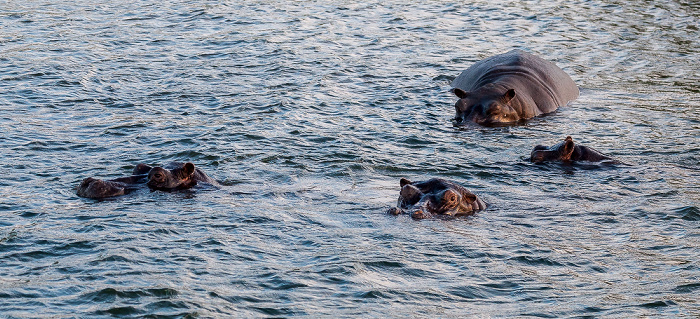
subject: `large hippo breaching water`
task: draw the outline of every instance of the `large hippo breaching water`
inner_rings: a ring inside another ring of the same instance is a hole
[[[451,84],[454,94],[460,99],[455,103],[456,115],[452,124],[459,126],[473,122],[485,126],[514,124],[520,121],[555,111],[559,107],[564,106],[579,96],[579,89],[570,77],[561,69],[553,63],[521,50],[513,50],[507,53],[493,56],[477,62],[461,73]]]

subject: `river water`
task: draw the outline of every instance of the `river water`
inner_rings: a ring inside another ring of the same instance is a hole
[[[700,5],[695,1],[477,1],[459,4],[452,1],[282,1],[22,1],[0,2],[0,173],[0,318],[130,317],[168,318],[253,317],[698,317],[700,286]],[[451,80],[475,61],[519,47],[556,63],[580,85],[580,98],[553,114],[513,127],[455,129],[451,124],[456,98],[449,92]],[[74,190],[84,177],[111,178],[128,175],[137,163],[162,164],[190,160],[225,186],[170,193],[140,190],[119,198],[100,201],[77,197]],[[418,221],[384,214],[397,201],[400,177],[418,180],[441,176],[459,182],[483,198],[489,208],[469,218]],[[568,135],[629,165],[529,164],[529,151],[537,144],[553,145]]]

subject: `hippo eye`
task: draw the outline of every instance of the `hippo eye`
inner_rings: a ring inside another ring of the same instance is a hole
[[[160,173],[156,173],[154,176],[155,178],[160,179],[162,178],[162,175]]]
[[[447,202],[448,203],[455,203],[457,200],[457,196],[454,192],[447,190],[443,196],[443,200]]]

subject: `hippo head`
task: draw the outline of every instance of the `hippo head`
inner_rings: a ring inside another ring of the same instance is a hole
[[[514,89],[508,89],[505,93],[491,86],[485,86],[473,92],[467,92],[456,87],[453,92],[459,99],[455,105],[456,115],[453,121],[453,125],[458,126],[466,125],[467,123],[472,122],[485,126],[506,124],[516,122],[520,119],[519,115],[510,103],[516,94]]]
[[[572,155],[575,149],[575,145],[573,141],[571,136],[567,136],[564,141],[550,147],[539,145],[535,146],[535,147],[531,153],[531,162],[538,163],[548,161],[568,161],[572,160]]]
[[[103,198],[117,196],[125,194],[125,184],[117,182],[111,181],[107,181],[90,177],[88,177],[82,181],[77,190],[77,194],[82,197],[89,198]]]
[[[197,184],[195,177],[195,164],[188,162],[172,169],[168,169],[160,167],[153,167],[149,172],[147,185],[150,189],[168,191],[179,189],[189,189]]]
[[[457,216],[470,215],[477,211],[485,208],[485,204],[477,196],[470,192],[465,188],[455,183],[442,179],[437,178],[422,182],[413,182],[403,177],[400,181],[401,189],[397,207],[391,208],[388,213],[394,215],[405,213],[409,214],[416,219],[422,219],[432,217]]]

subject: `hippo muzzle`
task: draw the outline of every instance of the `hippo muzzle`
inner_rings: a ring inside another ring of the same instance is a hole
[[[421,219],[435,217],[453,217],[473,214],[473,213],[486,207],[483,201],[460,185],[446,180],[436,178],[423,182],[412,182],[406,179],[401,179],[401,189],[399,198],[396,207],[389,209],[388,213],[392,215],[407,214],[416,219]]]
[[[515,91],[511,89],[502,94],[495,93],[478,92],[465,92],[459,89],[454,89],[453,92],[460,98],[455,104],[456,117],[452,120],[454,126],[464,126],[471,122],[484,126],[496,126],[510,124],[518,122],[520,118],[514,108],[509,104],[515,95]]]

